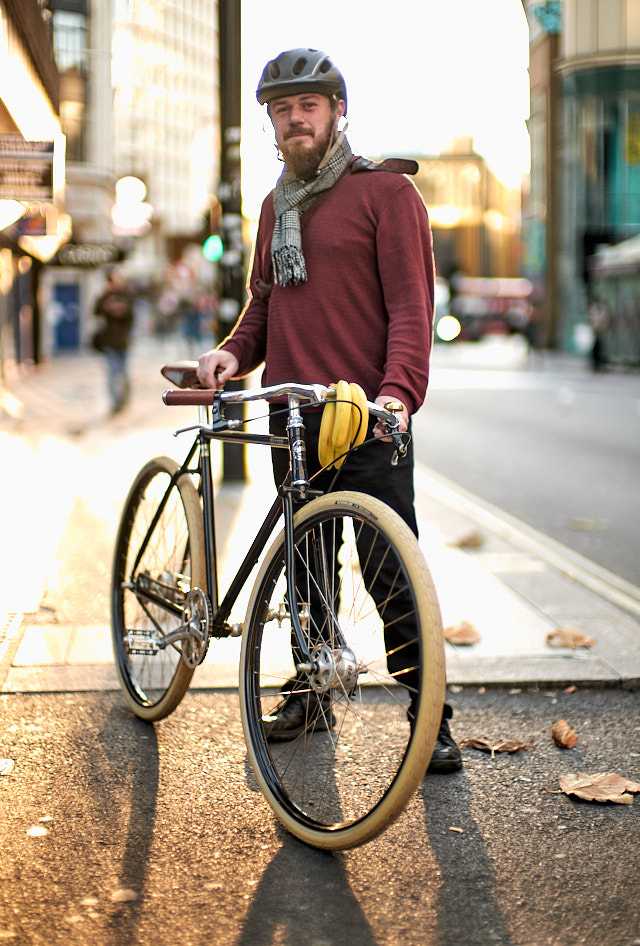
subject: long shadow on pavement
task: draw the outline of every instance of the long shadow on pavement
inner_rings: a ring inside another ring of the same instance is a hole
[[[513,941],[495,897],[495,873],[483,838],[472,815],[470,786],[464,773],[453,775],[429,776],[424,779],[420,792],[424,802],[426,828],[431,848],[441,872],[441,883],[437,894],[436,913],[437,917],[436,934],[436,946],[486,946],[491,943],[510,946]]]

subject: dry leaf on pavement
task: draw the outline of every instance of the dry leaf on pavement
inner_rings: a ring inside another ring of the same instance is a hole
[[[461,548],[475,549],[483,546],[485,542],[485,536],[480,532],[475,530],[459,538],[458,540],[450,544],[456,547]]]
[[[572,627],[559,627],[547,634],[546,641],[549,646],[556,647],[567,647],[572,649],[581,648],[589,648],[594,646],[598,643],[595,638],[587,636],[577,629]]]
[[[490,752],[493,760],[495,757],[495,753],[514,753],[530,749],[535,744],[535,738],[531,737],[527,742],[516,740],[499,739],[491,740],[484,738],[473,738],[465,740],[459,743],[460,748],[471,748]]]
[[[559,746],[565,748],[574,748],[578,741],[578,736],[565,719],[561,719],[554,723],[551,729],[551,735],[555,743]]]
[[[481,635],[474,625],[466,620],[463,620],[457,624],[449,626],[444,630],[444,636],[446,641],[452,644],[459,645],[471,645],[477,643],[481,640]]]
[[[560,777],[559,782],[561,791],[568,795],[572,794],[586,801],[611,802],[629,805],[633,803],[633,793],[640,792],[640,784],[613,773],[600,773],[593,775],[581,772]]]

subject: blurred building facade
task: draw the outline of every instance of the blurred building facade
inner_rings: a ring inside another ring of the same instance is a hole
[[[101,266],[122,259],[124,249],[117,244],[112,233],[111,216],[115,190],[111,79],[111,0],[47,0],[50,30],[60,81],[60,124],[66,139],[66,173],[65,208],[71,219],[71,235],[69,241],[61,247],[44,272],[41,286],[43,347],[46,354],[78,349],[83,345],[88,334],[92,304],[102,284]]]
[[[428,207],[433,234],[435,255],[439,275],[448,279],[455,273],[463,273],[471,277],[514,277],[519,275],[521,263],[520,222],[520,190],[507,187],[492,171],[485,159],[473,150],[473,138],[460,136],[439,156],[418,158],[419,171],[413,179]]]
[[[200,234],[203,217],[217,188],[219,143],[217,3],[212,0],[166,0],[162,3],[152,3],[147,0],[115,0],[113,27],[113,112],[115,173],[118,179],[133,176],[144,183],[151,212],[148,229],[135,242],[134,264],[143,271],[179,258],[183,248]]]
[[[41,345],[40,331],[39,288],[42,260],[56,241],[63,210],[64,149],[59,120],[59,82],[47,22],[38,0],[0,0],[0,173],[0,380],[4,380],[7,362],[31,362],[39,360]],[[25,238],[33,253],[23,247]]]
[[[70,227],[64,246],[38,265],[37,347],[44,356],[84,348],[91,332],[93,304],[103,285],[105,265],[122,263],[128,275],[141,285],[160,277],[166,265],[178,260],[191,242],[196,265],[206,265],[198,246],[217,186],[219,154],[217,3],[205,0],[0,0],[1,25],[0,40],[12,54],[0,59],[0,132],[17,130],[41,138],[51,125],[66,144],[64,207]],[[14,91],[27,81],[21,74],[32,76],[29,97],[22,93],[22,117],[12,114],[21,105]],[[32,359],[34,343],[29,348],[13,345],[17,361]],[[27,107],[37,94],[42,100],[37,109]],[[20,265],[27,270],[32,264],[28,253]],[[34,126],[20,128],[30,118]]]
[[[531,107],[529,125],[531,144],[531,187],[523,223],[526,247],[525,272],[535,283],[541,303],[547,344],[571,350],[578,346],[594,294],[592,259],[599,245],[620,243],[640,232],[640,0],[565,0],[561,2],[523,0],[529,26]],[[635,311],[636,337],[640,336],[640,299]]]

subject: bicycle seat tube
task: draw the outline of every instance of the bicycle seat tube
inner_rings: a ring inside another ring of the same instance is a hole
[[[215,509],[213,499],[213,479],[211,463],[210,441],[203,434],[201,429],[197,439],[200,453],[200,474],[201,478],[205,550],[205,564],[208,589],[214,612],[217,610],[219,601],[218,570],[215,521]],[[198,421],[202,428],[209,424],[209,408],[204,405],[198,405]]]

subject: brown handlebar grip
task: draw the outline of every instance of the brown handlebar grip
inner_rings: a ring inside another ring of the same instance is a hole
[[[210,389],[196,390],[198,389],[191,389],[189,390],[168,390],[163,393],[163,400],[165,404],[169,406],[190,405],[200,405],[211,406],[216,392]]]

